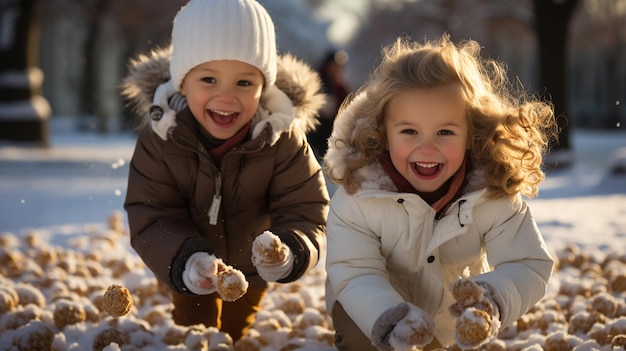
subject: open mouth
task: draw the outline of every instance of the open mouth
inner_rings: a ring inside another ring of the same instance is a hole
[[[414,171],[418,176],[425,177],[433,177],[439,174],[440,171],[442,167],[442,163],[427,163],[417,162],[419,163],[414,163],[413,162],[412,167]]]
[[[237,116],[238,118],[239,113],[235,112],[229,112],[217,110],[209,110],[207,111],[212,120],[218,125],[223,126],[228,126],[234,123],[234,122]]]

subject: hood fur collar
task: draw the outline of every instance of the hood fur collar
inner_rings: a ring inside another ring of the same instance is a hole
[[[318,112],[325,102],[326,98],[321,92],[321,82],[318,74],[307,65],[290,54],[278,56],[277,78],[275,85],[266,87],[262,93],[260,107],[253,120],[252,137],[255,138],[269,125],[272,131],[271,144],[276,142],[281,133],[290,130],[305,133],[314,129],[318,124]],[[128,75],[122,82],[122,95],[128,99],[138,117],[141,127],[149,123],[153,130],[165,141],[176,126],[175,114],[187,105],[183,98],[169,82],[170,77],[169,68],[172,47],[157,49],[147,54],[143,54],[130,61]]]

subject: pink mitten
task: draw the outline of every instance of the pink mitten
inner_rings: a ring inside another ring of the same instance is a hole
[[[421,309],[409,303],[402,303],[386,311],[378,318],[374,324],[372,332],[372,342],[374,346],[380,350],[389,350],[404,351],[415,350],[416,347],[420,348],[432,342],[435,325],[433,319],[425,312]]]
[[[187,259],[182,276],[183,281],[188,289],[192,292],[199,295],[206,295],[215,292],[217,288],[217,277],[219,272],[226,270],[227,267],[222,260],[205,252],[196,252]]]
[[[290,273],[293,268],[294,257],[289,247],[281,241],[279,237],[269,231],[265,231],[254,240],[252,250],[252,261],[260,276],[267,282],[274,282],[286,277]]]
[[[487,343],[496,336],[500,327],[500,323],[499,319],[500,315],[498,307],[493,299],[495,295],[493,288],[488,284],[483,282],[477,283],[468,279],[459,279],[451,283],[451,293],[457,302],[451,305],[449,309],[452,315],[457,318],[455,339],[459,347],[464,350],[477,348]]]

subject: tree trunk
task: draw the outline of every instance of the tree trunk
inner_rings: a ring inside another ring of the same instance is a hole
[[[47,101],[41,94],[41,89],[43,81],[43,72],[37,67],[38,43],[38,29],[33,13],[34,0],[18,0],[20,1],[4,2],[0,3],[0,139],[6,139],[14,141],[23,141],[36,142],[43,146],[48,146],[47,120],[50,115],[50,107]]]
[[[551,150],[571,149],[570,131],[573,126],[573,120],[568,110],[569,98],[567,72],[567,43],[568,25],[578,0],[565,0],[561,1],[547,0],[534,0],[536,20],[536,28],[539,46],[540,86],[543,98],[553,103],[557,122],[560,131],[558,140],[550,146]]]

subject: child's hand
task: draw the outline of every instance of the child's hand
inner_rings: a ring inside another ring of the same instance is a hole
[[[433,319],[425,312],[421,309],[409,303],[402,303],[383,313],[375,322],[372,333],[372,341],[375,347],[381,350],[388,350],[393,349],[397,351],[407,351],[420,349],[432,342],[435,325]]]
[[[293,267],[294,256],[289,247],[281,241],[279,237],[269,231],[265,231],[254,240],[252,250],[252,261],[260,276],[267,282],[275,282],[287,276],[291,271]]]
[[[474,349],[484,345],[496,336],[500,326],[498,306],[492,299],[489,286],[485,282],[480,285],[473,281],[468,279],[459,279],[451,283],[451,291],[453,296],[457,302],[450,306],[449,309],[452,315],[457,318],[456,325],[456,333],[455,338],[458,345],[461,349]]]
[[[222,260],[205,252],[197,252],[192,255],[189,258],[186,262],[182,277],[187,288],[192,292],[199,295],[205,295],[210,294],[216,291],[218,280],[217,282],[218,273],[226,270],[227,267]]]

